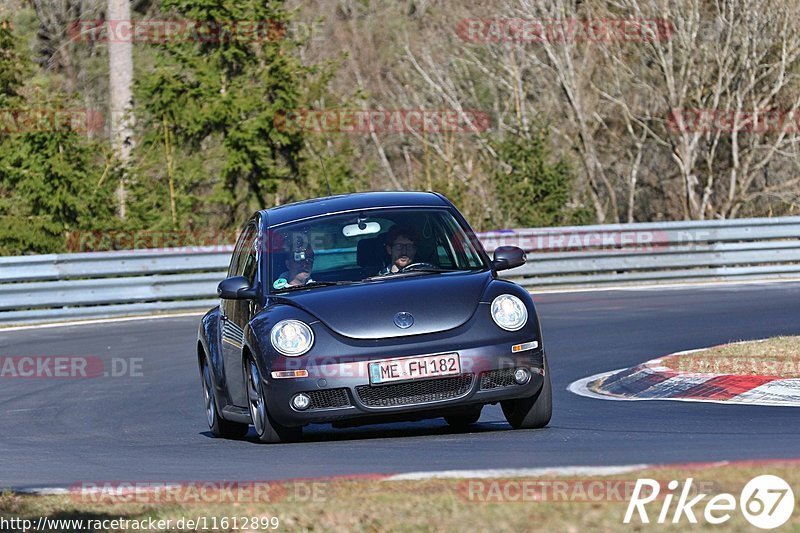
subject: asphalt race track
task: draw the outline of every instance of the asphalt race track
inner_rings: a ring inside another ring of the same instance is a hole
[[[800,457],[800,412],[797,408],[744,406],[675,402],[612,402],[580,397],[565,390],[572,381],[600,372],[627,367],[664,354],[736,340],[754,339],[781,334],[800,334],[800,283],[769,284],[548,294],[536,296],[554,383],[554,418],[545,430],[511,431],[498,406],[485,407],[479,423],[471,433],[453,432],[442,419],[423,422],[381,425],[342,430],[324,426],[307,427],[302,443],[273,445],[215,439],[207,432],[199,376],[194,355],[198,317],[170,318],[0,332],[0,356],[69,355],[142,359],[141,376],[82,379],[0,378],[0,487],[28,488],[68,486],[76,482],[125,481],[264,480],[341,475],[463,469],[514,468]]]

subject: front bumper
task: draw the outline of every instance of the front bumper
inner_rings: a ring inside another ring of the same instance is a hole
[[[542,348],[511,354],[511,342],[449,351],[459,353],[462,373],[458,376],[424,379],[370,386],[368,363],[388,357],[373,355],[359,357],[299,358],[290,361],[291,365],[281,366],[280,370],[306,370],[309,377],[275,379],[267,373],[266,401],[271,414],[277,422],[289,426],[357,420],[380,422],[382,418],[395,420],[399,418],[417,419],[439,417],[466,407],[531,396],[542,387],[544,372],[544,352]],[[297,393],[306,393],[311,399],[311,405],[305,410],[296,410],[289,404]],[[532,376],[527,383],[520,385],[513,380],[513,371],[518,368],[527,368]],[[418,351],[398,356],[427,355]]]

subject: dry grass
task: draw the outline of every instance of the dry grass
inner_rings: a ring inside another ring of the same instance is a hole
[[[800,378],[800,337],[792,336],[790,337],[777,337],[761,341],[752,341],[727,344],[688,354],[664,358],[663,365],[682,372],[748,375],[759,375],[786,378]]]
[[[296,486],[287,485],[288,495],[279,501],[263,503],[219,504],[110,504],[81,502],[79,498],[67,496],[23,496],[7,493],[0,496],[0,517],[18,517],[36,520],[41,516],[56,518],[140,518],[172,519],[206,517],[276,516],[281,521],[277,531],[409,531],[527,531],[534,530],[575,531],[662,530],[682,531],[687,525],[685,518],[679,525],[622,524],[628,501],[549,501],[483,502],[471,500],[464,489],[465,480],[436,480],[397,482],[366,480],[339,480],[317,485],[315,498],[305,498],[306,490],[295,492]],[[657,470],[605,477],[582,478],[578,481],[601,480],[630,480],[630,487],[637,478],[648,477],[661,481],[663,486],[671,479],[682,481],[691,476],[702,487],[713,487],[712,493],[729,492],[737,498],[746,482],[757,475],[768,473],[782,477],[800,494],[800,471],[796,463],[755,466],[726,466],[702,469]],[[701,523],[692,529],[723,529],[730,531],[752,530],[737,508],[724,526],[703,525],[702,506],[697,514]],[[800,512],[796,511],[785,529],[800,530]],[[658,501],[648,506],[652,522],[657,518],[662,502]],[[579,479],[564,477],[557,481]],[[526,481],[542,481],[528,477]],[[480,480],[486,483],[498,480]]]

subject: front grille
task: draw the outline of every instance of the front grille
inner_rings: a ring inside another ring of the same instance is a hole
[[[351,403],[346,389],[340,388],[338,389],[318,390],[305,393],[312,399],[308,410],[321,409],[329,409],[334,408],[349,407]]]
[[[481,383],[480,390],[486,390],[507,387],[517,385],[514,379],[515,368],[509,368],[507,369],[500,369],[482,373],[481,378]]]
[[[374,386],[356,386],[356,391],[363,404],[369,407],[388,407],[419,404],[456,398],[467,394],[472,386],[474,375],[469,373],[454,377]]]

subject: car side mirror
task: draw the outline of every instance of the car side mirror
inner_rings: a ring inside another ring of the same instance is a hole
[[[521,248],[513,246],[500,246],[494,252],[492,266],[495,271],[500,271],[515,268],[524,265],[526,262],[526,254]]]
[[[220,282],[217,289],[218,296],[223,299],[234,300],[244,300],[255,299],[257,295],[256,289],[250,287],[250,282],[245,276],[233,276]]]

